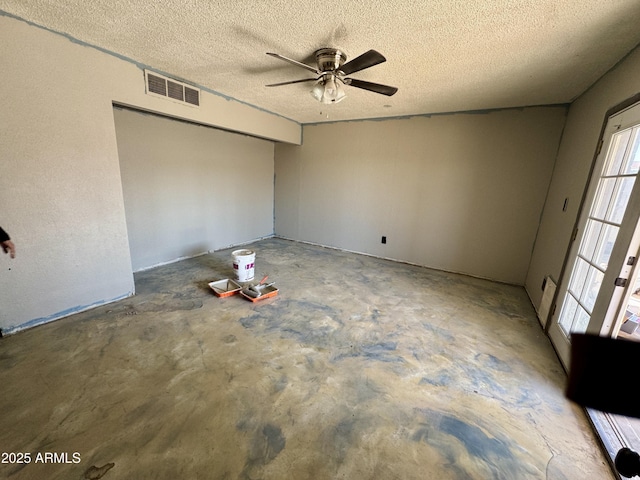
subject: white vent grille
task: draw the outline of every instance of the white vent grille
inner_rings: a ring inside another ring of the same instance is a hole
[[[553,299],[556,289],[556,284],[548,275],[545,280],[543,295],[540,305],[538,309],[538,318],[543,328],[546,327],[551,308],[551,303]]]
[[[145,70],[146,90],[147,95],[159,96],[183,103],[195,106],[199,106],[200,90],[194,87],[158,74]]]

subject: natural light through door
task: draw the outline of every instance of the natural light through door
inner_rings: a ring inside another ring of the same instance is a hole
[[[629,107],[609,117],[603,131],[601,147],[597,154],[580,216],[575,227],[574,239],[567,256],[566,273],[562,275],[556,291],[556,298],[552,306],[548,334],[563,364],[568,368],[571,346],[571,333],[596,333],[610,336],[613,331],[610,327],[614,322],[626,289],[622,287],[636,263],[637,250],[640,245],[640,235],[635,234],[640,216],[640,182],[636,181],[640,168],[640,102]]]
[[[568,337],[572,332],[585,333],[605,273],[607,269],[611,252],[617,236],[640,165],[634,151],[638,145],[636,141],[640,128],[635,127],[614,134],[605,161],[605,167],[600,177],[594,201],[591,208],[570,279],[568,289],[560,313],[558,322],[564,334]]]

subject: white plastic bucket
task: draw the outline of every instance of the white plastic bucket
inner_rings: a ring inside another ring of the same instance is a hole
[[[247,249],[232,251],[233,264],[233,268],[236,275],[236,279],[241,282],[246,282],[254,279],[255,271],[255,252]]]

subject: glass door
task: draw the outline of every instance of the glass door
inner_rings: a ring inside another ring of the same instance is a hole
[[[620,305],[627,292],[623,287],[634,282],[630,276],[636,263],[628,257],[637,257],[640,235],[636,234],[640,209],[640,182],[636,182],[640,165],[639,147],[640,143],[640,103],[609,118],[605,129],[601,149],[598,155],[582,213],[577,226],[569,257],[570,273],[565,275],[558,290],[557,307],[550,324],[549,335],[563,363],[568,367],[570,352],[570,335],[574,332],[582,333],[589,332],[610,335],[614,333],[616,319],[620,309]]]

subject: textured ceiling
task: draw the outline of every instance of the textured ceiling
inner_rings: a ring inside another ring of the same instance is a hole
[[[260,0],[0,0],[1,11],[120,55],[155,70],[302,123],[565,103],[573,100],[640,43],[640,0],[380,0],[376,1]],[[313,51],[323,47],[339,47],[351,59],[372,48],[386,56],[387,62],[351,75],[355,78],[399,87],[395,96],[389,97],[346,86],[347,97],[339,104],[324,106],[310,97],[311,82],[270,88],[263,85],[309,77],[313,73],[264,54],[271,51],[313,65]]]

